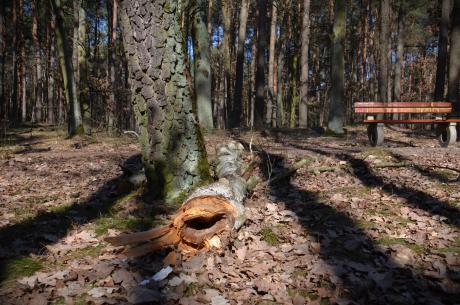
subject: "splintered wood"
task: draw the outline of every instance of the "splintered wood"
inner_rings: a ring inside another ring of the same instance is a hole
[[[247,190],[247,183],[242,177],[242,165],[241,156],[244,149],[240,143],[232,142],[217,148],[217,160],[216,173],[219,180],[216,182],[198,189],[187,198],[168,225],[146,231],[105,238],[105,240],[113,245],[120,246],[140,244],[123,252],[123,256],[130,257],[140,256],[166,248],[175,248],[187,255],[193,255],[197,252],[205,250],[216,244],[216,236],[221,238],[235,229],[240,228],[245,219],[243,203]]]

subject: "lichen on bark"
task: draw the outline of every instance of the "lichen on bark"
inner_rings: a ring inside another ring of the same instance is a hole
[[[181,44],[181,36],[177,16],[177,5],[175,0],[160,0],[156,1],[140,0],[122,0],[120,7],[120,15],[124,47],[127,58],[133,106],[140,135],[140,141],[145,170],[149,188],[157,198],[163,198],[168,203],[175,204],[195,187],[210,180],[208,163],[201,133],[193,110],[190,94],[184,74],[184,56]]]

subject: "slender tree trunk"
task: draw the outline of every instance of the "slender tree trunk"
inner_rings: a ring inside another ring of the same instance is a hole
[[[47,98],[47,122],[53,124],[56,122],[56,118],[55,113],[56,113],[54,89],[54,74],[55,60],[54,37],[55,29],[54,16],[52,15],[50,6],[49,9],[49,21],[47,24],[47,44],[46,48],[47,52],[46,84]]]
[[[448,48],[448,39],[450,23],[450,17],[452,9],[452,0],[442,0],[442,13],[439,30],[438,51],[437,63],[436,78],[434,97],[435,101],[440,101],[444,100],[445,84],[446,70],[447,66]]]
[[[272,10],[270,26],[269,52],[268,73],[268,94],[266,114],[265,124],[268,126],[272,125],[273,117],[273,105],[275,98],[274,86],[275,86],[274,70],[275,68],[275,50],[276,36],[277,14],[277,5],[275,1],[272,1]]]
[[[231,119],[231,127],[241,127],[242,117],[243,94],[244,74],[244,48],[246,37],[247,22],[248,18],[249,0],[242,0],[240,10],[240,21],[238,35],[238,40],[236,64],[236,78],[235,83],[233,103],[233,109]]]
[[[34,49],[34,63],[35,61],[34,70],[33,80],[34,100],[35,106],[32,113],[32,121],[41,122],[42,120],[42,96],[41,59],[39,46],[38,35],[38,28],[37,19],[39,8],[37,0],[33,1],[32,26],[32,37]]]
[[[108,36],[107,69],[107,79],[109,86],[108,99],[107,103],[108,115],[108,132],[112,137],[115,133],[115,121],[116,117],[115,113],[116,109],[115,90],[115,47],[116,39],[117,17],[117,0],[107,0],[108,24]]]
[[[346,16],[344,0],[336,0],[334,3],[334,15],[332,51],[331,64],[331,79],[332,83],[331,94],[331,101],[328,122],[328,129],[335,134],[343,134],[344,112],[343,100],[344,94],[344,41],[346,30]]]
[[[277,72],[277,84],[276,101],[277,105],[276,110],[276,127],[280,128],[284,126],[285,122],[285,118],[283,98],[284,94],[283,79],[283,74],[285,62],[286,46],[285,48],[286,38],[286,31],[284,28],[280,28],[280,38],[278,43],[279,55],[278,53]]]
[[[265,88],[266,84],[265,73],[266,62],[267,36],[267,0],[258,0],[258,7],[259,11],[258,26],[257,53],[257,57],[255,86],[256,92],[254,115],[254,126],[259,128],[264,126],[265,95]]]
[[[206,130],[214,128],[213,120],[211,91],[212,87],[212,78],[209,51],[209,38],[206,25],[207,20],[206,11],[206,1],[202,0],[194,0],[193,5],[193,13],[192,32],[194,56],[194,82],[196,103],[198,120],[201,127]]]
[[[18,60],[17,56],[18,44],[18,37],[19,31],[17,13],[17,0],[12,0],[12,26],[13,30],[12,45],[13,43],[12,52],[13,74],[12,99],[12,109],[10,113],[10,120],[14,124],[18,124],[18,108],[19,110],[18,103],[18,89],[19,91],[18,82]]]
[[[66,32],[63,13],[61,4],[61,0],[53,0],[51,1],[57,25],[56,32],[56,39],[62,76],[64,87],[64,91],[69,110],[68,125],[68,133],[70,137],[78,134],[83,134],[84,132],[77,90],[72,61],[72,53],[68,42],[66,38],[68,37]]]
[[[86,94],[81,94],[82,91],[80,91],[79,98],[81,105],[83,121],[84,130],[85,134],[89,135],[92,133],[91,124],[91,115],[90,100],[88,84],[88,55],[90,54],[89,49],[87,52],[85,45],[85,41],[87,41],[86,12],[84,8],[80,5],[79,20],[79,25],[78,30],[79,34],[78,54],[79,80],[78,79],[80,90],[85,90]]]
[[[449,62],[449,73],[448,94],[448,100],[454,103],[453,107],[456,114],[460,114],[459,82],[460,80],[460,0],[454,0],[453,10],[452,17],[452,21],[451,40]]]
[[[21,114],[19,118],[21,122],[26,122],[27,118],[27,111],[26,88],[26,82],[25,77],[26,72],[25,61],[26,63],[25,44],[24,29],[25,25],[24,14],[24,4],[23,0],[19,0],[18,3],[18,29],[19,27],[18,44],[19,44],[18,49],[19,54],[18,59],[18,75],[20,104]]]
[[[397,35],[396,58],[394,77],[393,88],[393,93],[395,101],[401,101],[401,76],[403,65],[404,59],[403,61],[404,51],[404,19],[403,21],[404,16],[401,8],[399,8],[398,19]]]
[[[309,90],[308,81],[308,52],[309,46],[310,24],[310,0],[303,0],[302,27],[301,50],[301,65],[300,88],[300,93],[299,116],[299,127],[304,128],[308,127],[308,88]]]
[[[0,122],[6,118],[6,109],[7,99],[5,93],[5,57],[6,45],[5,16],[5,3],[3,0],[0,6]]]
[[[177,5],[175,0],[156,1],[142,0],[122,0],[120,4],[120,16],[125,54],[128,59],[132,100],[140,135],[140,142],[148,185],[156,197],[163,198],[169,203],[179,203],[191,189],[209,180],[209,169],[202,137],[192,109],[192,102],[184,73],[185,67],[181,36],[177,13]],[[139,9],[139,7],[144,7],[144,13]]]
[[[208,16],[207,22],[207,26],[208,36],[210,40],[210,43],[212,43],[212,16],[213,9],[212,11],[213,0],[208,0],[208,12],[207,16]]]
[[[390,6],[389,0],[381,0],[380,33],[380,65],[379,84],[379,94],[381,102],[388,102],[388,83],[389,61],[389,43],[390,39],[389,32]]]
[[[230,103],[231,71],[231,59],[230,48],[231,26],[231,16],[232,18],[231,9],[231,0],[222,0],[222,12],[224,27],[222,46],[223,57],[224,63],[224,81],[223,79],[224,87],[224,95],[225,105],[227,109],[233,105]]]

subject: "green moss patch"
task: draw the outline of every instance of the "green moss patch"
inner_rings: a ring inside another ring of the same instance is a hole
[[[395,245],[399,244],[407,247],[413,251],[418,255],[419,255],[423,254],[424,250],[425,249],[421,246],[417,244],[411,243],[406,240],[403,238],[399,238],[383,237],[377,241],[377,243],[383,246],[388,246]]]
[[[268,227],[264,227],[260,232],[261,237],[262,235],[262,240],[264,240],[268,245],[273,246],[279,244],[279,238],[272,228]]]
[[[0,281],[5,283],[10,282],[16,279],[33,275],[36,272],[43,269],[44,265],[42,261],[38,259],[27,256],[20,256],[8,259],[7,259],[1,264],[0,277]]]

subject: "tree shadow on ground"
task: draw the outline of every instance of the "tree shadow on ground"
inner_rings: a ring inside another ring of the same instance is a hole
[[[32,254],[38,255],[44,252],[45,246],[52,244],[66,236],[69,231],[80,225],[88,223],[96,219],[110,214],[112,208],[118,200],[132,191],[132,187],[127,180],[128,177],[123,174],[108,181],[82,203],[77,202],[67,207],[57,209],[53,211],[40,212],[34,217],[20,222],[0,228],[0,252],[2,256],[0,263],[0,284],[7,274],[7,268],[9,260]],[[138,168],[142,166],[139,155],[133,155],[123,163],[122,168]],[[156,210],[161,213],[161,208]]]
[[[413,266],[402,265],[393,260],[387,251],[381,247],[361,229],[357,223],[345,212],[340,211],[324,202],[317,193],[300,188],[289,181],[269,186],[270,194],[279,202],[284,204],[287,208],[296,213],[300,222],[310,236],[316,237],[320,245],[319,255],[331,269],[330,280],[341,291],[340,295],[346,304],[454,304],[460,295],[458,291],[449,291],[437,281],[426,277]],[[273,166],[283,170],[288,169],[282,156],[272,154],[264,150],[259,150],[259,155],[264,163],[278,161]],[[360,162],[349,157],[341,158],[350,162],[352,167],[356,167],[356,175],[364,180],[369,178]],[[378,178],[375,182],[364,183],[372,187],[380,187]],[[329,154],[317,149],[301,148],[307,151],[311,150],[318,153]]]

